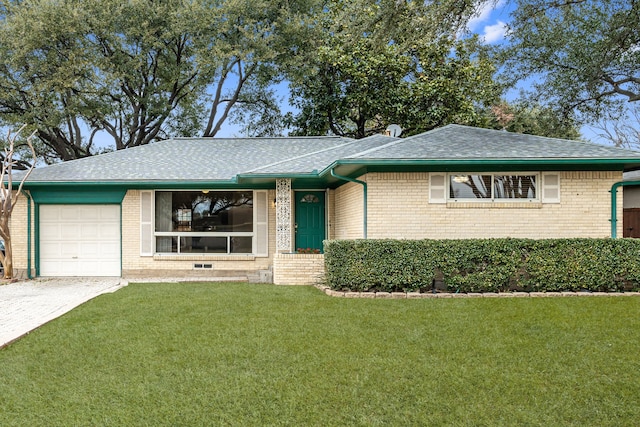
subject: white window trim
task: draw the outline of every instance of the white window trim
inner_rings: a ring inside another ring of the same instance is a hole
[[[540,172],[459,172],[457,173],[447,173],[445,181],[445,194],[447,202],[460,203],[541,203],[541,185]],[[492,198],[450,198],[450,184],[452,176],[457,176],[459,175],[491,175],[491,186],[490,184]],[[494,190],[493,181],[495,176],[535,176],[537,186],[535,198],[498,198],[494,197]]]
[[[153,255],[168,256],[179,256],[192,257],[196,255],[205,257],[210,256],[218,257],[223,256],[236,257],[240,256],[261,257],[268,256],[268,203],[266,207],[266,211],[267,223],[256,223],[258,214],[256,210],[255,201],[259,193],[267,193],[267,190],[235,189],[206,189],[211,192],[247,192],[251,191],[254,203],[253,206],[253,231],[249,232],[159,232],[155,231],[155,210],[156,192],[201,192],[202,190],[193,190],[159,189],[152,191],[151,212],[152,250],[151,254],[141,252],[141,256],[149,256]],[[198,237],[227,237],[227,253],[204,252],[202,253],[186,252],[181,252],[179,243],[177,252],[158,252],[156,249],[156,237]],[[232,253],[231,251],[229,238],[236,236],[243,237],[252,237],[253,243],[251,253]],[[266,226],[266,233],[265,252],[256,247],[255,241],[258,233],[257,226]],[[148,225],[141,222],[141,228]]]

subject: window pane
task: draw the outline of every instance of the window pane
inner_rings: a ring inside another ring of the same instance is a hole
[[[310,194],[305,194],[300,200],[301,203],[319,203],[319,199],[316,195]]]
[[[205,236],[199,237],[195,236],[191,237],[180,237],[180,247],[181,253],[227,253],[227,237],[219,237]]]
[[[212,191],[208,192],[188,191],[175,192],[156,192],[156,202],[155,231],[160,232],[170,232],[174,231],[185,232],[209,231],[218,232],[253,232],[253,192],[227,191]]]
[[[193,203],[193,231],[234,232],[253,232],[253,207],[252,192],[210,192],[205,194],[200,193]]]
[[[231,253],[252,253],[252,237],[245,237],[235,236],[231,238]]]
[[[161,253],[177,253],[177,237],[165,236],[156,237],[156,252]]]
[[[155,231],[160,232],[168,232],[172,231],[172,192],[155,192]]]
[[[534,175],[511,175],[497,176],[494,176],[494,198],[511,199],[536,199],[536,180]]]
[[[453,199],[484,199],[491,198],[491,175],[450,175],[450,193],[449,197]]]

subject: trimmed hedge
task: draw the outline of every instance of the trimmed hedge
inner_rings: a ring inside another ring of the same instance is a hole
[[[335,290],[401,292],[432,291],[435,283],[441,283],[446,290],[453,292],[561,291],[600,291],[611,292],[627,290],[640,290],[640,239],[548,239],[542,240],[505,238],[499,239],[429,240],[338,240],[325,242],[325,263],[328,286]]]

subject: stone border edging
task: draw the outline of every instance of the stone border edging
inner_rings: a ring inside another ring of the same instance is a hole
[[[451,293],[447,292],[431,293],[409,292],[361,292],[335,291],[324,285],[314,285],[327,295],[332,297],[382,299],[417,299],[440,298],[508,298],[529,297],[533,298],[540,297],[571,297],[594,296],[640,296],[640,292],[574,292],[570,291],[556,292],[512,292],[494,293],[490,292],[484,293]]]

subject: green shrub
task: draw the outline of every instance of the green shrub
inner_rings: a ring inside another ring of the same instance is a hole
[[[508,290],[514,286],[516,275],[521,264],[522,256],[521,248],[517,241],[510,239],[483,239],[481,240],[447,240],[439,242],[440,255],[438,261],[438,268],[442,271],[444,283],[448,290],[459,292],[496,292]]]
[[[454,292],[503,292],[513,290],[538,291],[616,291],[640,289],[640,240],[630,239],[549,239],[541,240],[504,238],[498,239],[426,240],[346,240],[325,242],[326,279],[330,287],[335,290],[404,292],[432,290],[436,278],[442,281],[447,290]]]
[[[327,280],[333,289],[347,289],[355,291],[412,291],[431,288],[435,272],[435,252],[436,242],[427,240],[415,241],[411,244],[400,240],[342,240],[326,242],[325,247],[325,263]]]

